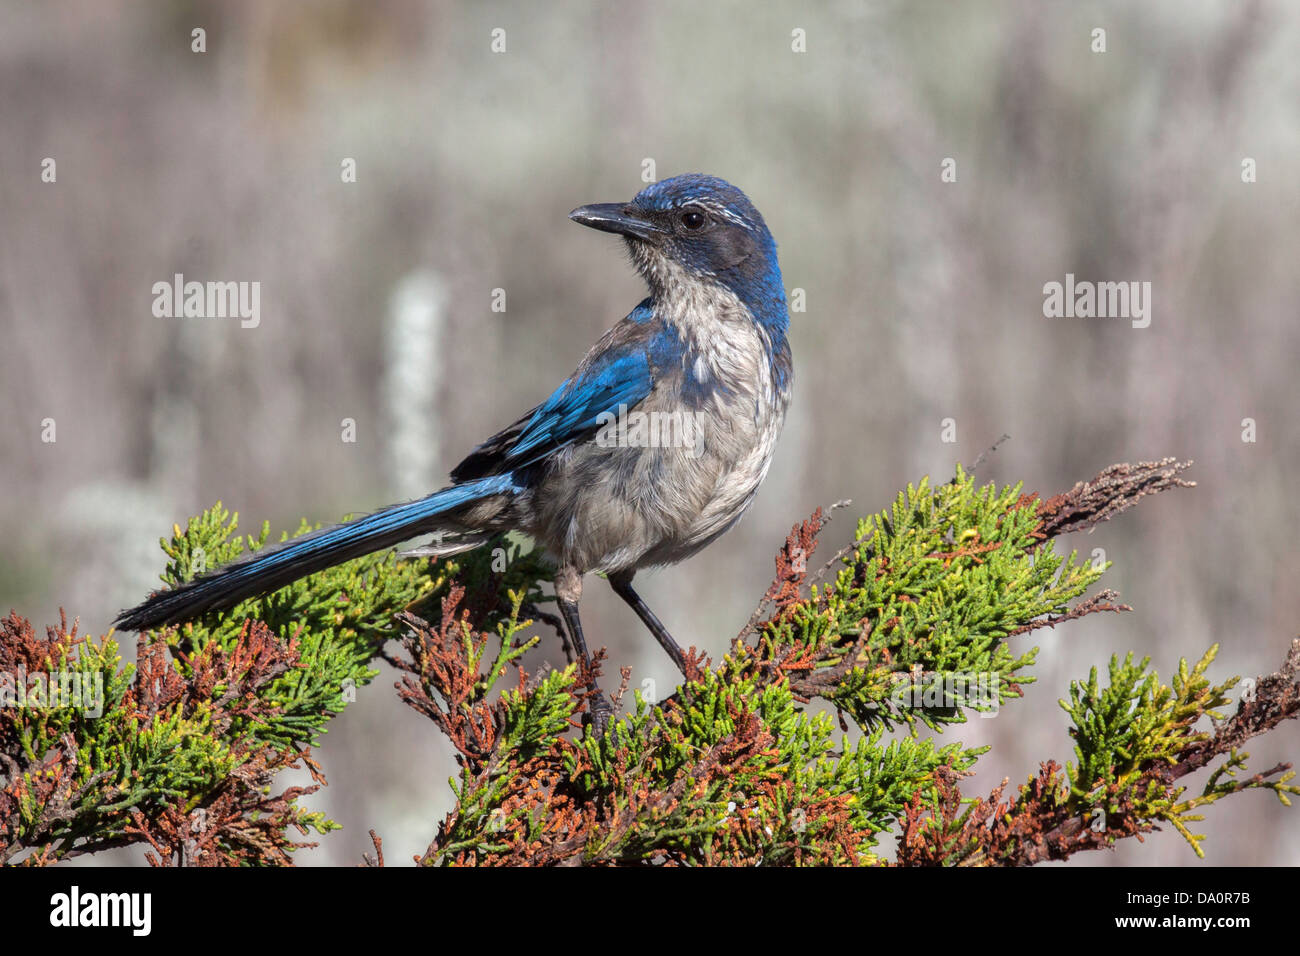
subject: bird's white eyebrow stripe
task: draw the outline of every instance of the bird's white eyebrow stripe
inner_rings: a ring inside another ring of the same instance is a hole
[[[727,207],[715,201],[703,200],[697,200],[694,204],[706,209],[716,216],[748,230],[750,226],[744,219]]]

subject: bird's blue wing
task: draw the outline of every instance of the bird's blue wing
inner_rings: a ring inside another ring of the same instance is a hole
[[[600,426],[604,414],[618,415],[620,406],[634,407],[649,394],[653,385],[653,373],[642,343],[625,341],[617,345],[597,346],[578,368],[548,399],[513,425],[481,444],[450,474],[458,482],[515,469],[535,463],[553,451],[586,437]]]
[[[647,356],[641,351],[629,351],[585,370],[585,374],[567,380],[548,400],[538,407],[512,447],[509,457],[516,460],[530,459],[566,444],[598,427],[602,415],[609,413],[617,414],[620,406],[633,407],[649,394],[653,381]]]

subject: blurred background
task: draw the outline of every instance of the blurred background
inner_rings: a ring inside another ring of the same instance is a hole
[[[1275,671],[1300,623],[1296,494],[1300,335],[1300,7],[1285,3],[838,2],[822,4],[658,3],[174,2],[0,2],[0,605],[45,625],[64,607],[95,633],[154,586],[164,561],[156,540],[218,499],[240,514],[243,530],[333,519],[434,490],[465,451],[539,401],[643,294],[617,240],[566,221],[577,204],[628,199],[652,179],[695,170],[723,176],[749,193],[778,240],[786,288],[803,290],[807,310],[791,316],[796,395],[776,460],[754,508],[736,529],[691,563],[638,578],[643,594],[681,641],[721,655],[772,577],[774,553],[792,524],[837,498],[855,502],[824,532],[823,554],[851,539],[854,516],[885,507],[909,480],[946,478],[1008,432],[979,475],[1051,495],[1117,461],[1191,457],[1197,489],[1166,493],[1067,545],[1116,562],[1104,581],[1136,609],[1033,634],[1042,653],[1025,701],[948,733],[996,748],[966,787],[973,795],[1073,756],[1058,697],[1114,652],[1150,655],[1162,675],[1220,641],[1215,679]],[[300,862],[357,863],[375,826],[392,862],[423,851],[450,804],[451,753],[433,727],[398,701],[387,669],[333,725],[318,755],[332,784],[313,800],[346,826]],[[1245,793],[1206,810],[1208,864],[1293,864],[1300,860],[1300,817],[1267,794]],[[590,586],[583,607],[590,642],[660,687],[675,685],[673,666],[608,588]],[[1123,319],[1045,318],[1043,285],[1077,279],[1152,283],[1151,325],[1139,330]],[[260,282],[260,320],[155,318],[153,285],[179,273],[190,280]],[[1173,830],[1074,860],[1079,865],[1202,864]],[[1300,756],[1293,724],[1252,746],[1257,769]]]

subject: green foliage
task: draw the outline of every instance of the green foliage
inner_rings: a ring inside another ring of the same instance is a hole
[[[938,748],[932,740],[885,740],[882,728],[852,744],[846,737],[834,740],[832,718],[824,712],[806,713],[785,682],[760,684],[748,668],[733,666],[729,659],[719,671],[705,671],[698,681],[686,682],[670,705],[650,707],[637,692],[635,712],[605,737],[584,737],[581,754],[569,763],[585,799],[610,799],[617,814],[633,812],[637,790],[667,791],[683,780],[690,798],[676,801],[668,815],[648,815],[626,831],[590,847],[594,857],[615,855],[620,860],[650,859],[668,848],[689,858],[694,840],[705,862],[762,862],[772,865],[809,861],[848,863],[872,863],[879,834],[890,829],[910,798],[933,787],[933,773],[941,766],[969,769],[983,749],[967,750],[955,743]],[[722,751],[757,732],[767,746],[754,747],[744,760],[728,761],[725,774],[713,773],[714,765],[699,755]],[[855,835],[849,845],[833,845],[830,859],[822,859],[825,839],[837,830]]]
[[[275,710],[250,693],[265,686],[262,678],[288,664],[289,654],[264,642],[252,656],[209,654],[194,667],[211,693],[198,693],[160,653],[161,644],[140,642],[141,667],[123,662],[112,636],[90,641],[63,627],[44,642],[35,637],[26,621],[12,617],[4,622],[5,648],[21,653],[27,671],[82,675],[83,696],[76,704],[0,709],[0,738],[9,771],[0,802],[3,859],[26,847],[40,848],[28,862],[51,863],[69,854],[137,842],[154,821],[172,812],[184,816],[220,794],[226,802],[247,798],[232,782],[242,771],[248,780],[297,763],[298,753],[271,754],[257,744],[249,729],[264,726]],[[293,845],[282,836],[286,824],[325,833],[334,826],[320,814],[260,801],[275,829],[266,846],[268,857],[281,862]],[[247,692],[250,697],[237,712],[232,701]],[[233,861],[241,855],[236,847],[225,846]],[[242,653],[252,646],[247,635],[239,644]]]
[[[1225,763],[1215,769],[1198,797],[1180,802],[1186,788],[1169,786],[1152,767],[1176,767],[1194,746],[1205,743],[1211,736],[1208,729],[1195,730],[1203,718],[1226,719],[1220,711],[1231,703],[1228,693],[1241,680],[1237,676],[1213,686],[1205,674],[1219,651],[1216,643],[1192,668],[1182,659],[1171,687],[1160,682],[1147,657],[1135,665],[1131,651],[1122,662],[1114,655],[1109,663],[1109,685],[1101,687],[1095,666],[1086,682],[1072,681],[1069,700],[1059,702],[1071,718],[1077,765],[1066,765],[1066,785],[1058,795],[1069,813],[1093,816],[1100,810],[1110,814],[1128,813],[1146,820],[1166,820],[1180,832],[1199,856],[1205,856],[1199,843],[1205,836],[1191,833],[1186,824],[1204,819],[1190,811],[1243,789],[1262,788],[1274,791],[1282,802],[1289,805],[1287,794],[1300,791],[1287,783],[1295,774],[1288,772],[1274,779],[1253,779],[1239,785],[1223,777],[1234,777],[1248,756],[1233,749]]]
[[[173,812],[184,816],[213,805],[241,774],[250,785],[225,796],[256,808],[278,833],[248,861],[227,841],[213,839],[212,851],[230,862],[286,862],[293,845],[281,834],[287,824],[324,833],[338,826],[321,814],[303,811],[292,799],[270,804],[256,802],[274,772],[305,760],[319,782],[324,783],[305,753],[358,689],[378,673],[369,666],[394,631],[393,615],[446,593],[455,578],[493,582],[492,562],[509,564],[504,579],[526,581],[520,591],[535,600],[547,566],[516,544],[502,539],[458,562],[401,561],[391,553],[365,557],[301,580],[274,593],[143,639],[138,652],[145,674],[122,660],[112,635],[95,641],[64,631],[48,642],[36,640],[29,623],[15,617],[6,622],[5,649],[30,672],[74,671],[99,676],[104,694],[94,711],[76,707],[0,709],[0,742],[9,758],[5,779],[13,823],[0,820],[0,845],[6,858],[26,847],[40,846],[37,863],[148,838],[155,846],[193,841],[192,828],[178,823],[174,833],[141,833],[141,820],[151,825]],[[243,539],[236,535],[237,519],[217,504],[160,544],[169,560],[162,580],[175,585],[266,545],[270,528]],[[479,617],[486,622],[503,614],[496,591],[479,588]]]
[[[811,598],[767,626],[761,635],[771,654],[786,646],[813,653],[829,650],[818,667],[842,671],[828,699],[868,728],[918,720],[933,729],[942,724],[964,722],[966,708],[987,712],[1020,695],[1020,686],[1033,680],[1023,672],[1034,663],[1037,647],[1015,652],[1007,640],[1047,615],[1065,613],[1070,602],[1099,578],[1104,571],[1054,553],[1051,542],[1042,540],[1034,499],[1021,497],[1021,486],[978,489],[959,465],[956,479],[933,490],[926,479],[899,495],[893,508],[859,522],[854,542],[832,583],[812,586]],[[942,683],[946,706],[926,706],[926,691]]]
[[[953,482],[932,490],[927,482],[908,488],[891,509],[861,523],[833,581],[800,592],[819,519],[794,530],[778,560],[778,578],[768,593],[776,611],[715,667],[691,666],[688,678],[667,701],[649,702],[636,692],[633,710],[602,734],[568,738],[561,718],[583,712],[580,675],[571,668],[503,698],[498,726],[516,726],[522,713],[546,713],[546,725],[520,749],[517,734],[505,735],[474,752],[464,746],[457,805],[424,858],[427,863],[874,863],[880,833],[901,828],[900,863],[1024,863],[1065,856],[1168,822],[1184,831],[1190,807],[1244,787],[1213,782],[1235,768],[1236,752],[1198,800],[1178,803],[1182,791],[1160,772],[1212,739],[1195,725],[1227,703],[1227,684],[1212,688],[1203,676],[1213,654],[1165,688],[1143,663],[1112,664],[1112,687],[1074,686],[1080,768],[1063,773],[1050,761],[1011,803],[963,798],[955,784],[984,752],[920,737],[920,724],[935,730],[965,720],[965,710],[995,711],[1017,699],[1037,649],[1015,651],[1010,642],[1038,627],[1114,607],[1094,601],[1069,607],[1105,571],[1054,553],[1036,498],[1011,488],[979,487],[960,468]],[[834,741],[831,716],[807,708],[818,696],[855,720],[863,734]],[[1107,826],[1086,825],[1104,807],[1115,817]],[[1285,778],[1246,784],[1289,790]],[[890,739],[885,732],[902,724],[907,735]],[[498,634],[503,650],[514,634]]]
[[[759,683],[746,668],[726,665],[682,686],[673,700],[653,706],[636,691],[634,711],[611,726],[608,734],[566,739],[583,697],[574,666],[545,675],[526,690],[505,690],[498,705],[500,735],[486,760],[465,752],[461,780],[453,782],[458,804],[425,861],[447,863],[519,862],[518,854],[558,833],[567,835],[557,849],[581,862],[694,862],[708,863],[877,862],[871,850],[917,791],[927,790],[938,767],[970,768],[978,752],[911,739],[886,741],[881,730],[852,744],[834,739],[829,715],[805,713],[786,683]],[[499,632],[498,661],[521,647],[512,643],[515,628]],[[485,690],[496,682],[494,666],[474,686]]]
[[[122,663],[113,636],[88,641],[63,626],[42,642],[20,617],[0,622],[0,669],[70,670],[103,682],[102,714],[72,707],[0,709],[0,852],[42,864],[103,848],[145,842],[158,863],[282,864],[298,849],[287,828],[326,834],[338,825],[297,804],[313,787],[272,792],[279,771],[304,765],[324,784],[309,751],[383,656],[401,671],[400,698],[435,723],[457,749],[456,804],[421,860],[427,864],[878,864],[882,834],[897,835],[899,864],[1022,864],[1059,858],[1169,823],[1202,852],[1189,828],[1199,807],[1248,788],[1297,793],[1283,767],[1237,782],[1246,757],[1235,745],[1296,713],[1299,692],[1241,722],[1217,726],[1234,680],[1213,686],[1206,676],[1217,647],[1165,687],[1145,660],[1112,658],[1105,687],[1094,670],[1061,704],[1073,722],[1076,761],[1063,769],[1048,760],[1011,800],[965,798],[956,785],[986,751],[935,738],[970,712],[998,712],[1018,700],[1038,650],[1016,645],[1034,629],[1113,607],[1096,597],[1070,607],[1105,571],[1053,551],[1054,530],[1089,513],[1118,513],[1102,496],[1129,474],[1117,465],[1071,503],[1054,499],[1049,527],[1042,502],[1014,487],[977,486],[962,469],[947,485],[910,485],[891,508],[861,521],[826,582],[806,571],[821,525],[820,513],[791,531],[761,611],[717,665],[692,657],[683,683],[664,701],[634,693],[632,708],[602,734],[580,729],[593,704],[586,664],[528,674],[527,655],[542,639],[531,621],[553,569],[519,539],[502,537],[450,561],[405,560],[389,552],[358,559],[222,612],[140,639],[137,666]],[[241,539],[235,518],[218,504],[164,542],[166,583],[173,585],[266,546],[270,528]],[[1213,768],[1202,792],[1188,799],[1176,780],[1200,766]]]
[[[270,594],[245,601],[229,611],[209,614],[172,632],[168,642],[179,649],[201,649],[214,640],[228,650],[233,646],[246,619],[260,620],[282,639],[298,642],[301,666],[281,676],[269,689],[269,696],[280,709],[278,717],[259,732],[259,739],[282,746],[318,745],[317,735],[330,717],[344,710],[345,694],[369,683],[377,673],[369,666],[395,632],[393,615],[409,607],[418,609],[444,596],[454,578],[473,587],[481,602],[480,624],[491,627],[506,611],[496,588],[518,587],[534,601],[540,598],[538,581],[550,575],[546,563],[503,537],[476,551],[436,565],[426,560],[402,560],[392,550],[365,556],[299,580]],[[219,503],[190,522],[183,533],[176,527],[172,540],[159,542],[170,559],[162,579],[170,586],[188,581],[198,572],[224,564],[265,546],[270,526],[264,522],[258,537],[236,535],[238,516],[229,514]],[[303,521],[294,536],[315,530]],[[502,573],[492,571],[494,562],[505,567]]]

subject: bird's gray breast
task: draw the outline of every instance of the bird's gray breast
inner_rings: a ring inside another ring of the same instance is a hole
[[[610,572],[679,561],[700,550],[732,526],[749,506],[768,470],[788,405],[790,361],[786,341],[773,342],[730,291],[716,287],[707,295],[698,292],[684,301],[656,303],[661,318],[678,332],[685,347],[657,370],[652,391],[641,403],[587,441],[567,448],[554,458],[533,496],[534,533],[560,561],[584,571]]]

